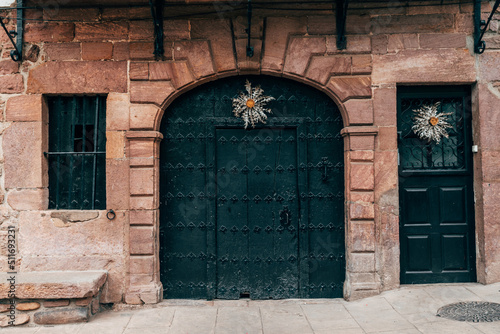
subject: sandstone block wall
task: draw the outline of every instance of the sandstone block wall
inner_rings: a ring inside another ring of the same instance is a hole
[[[6,226],[15,225],[18,231],[19,270],[105,269],[109,271],[108,291],[103,291],[102,302],[154,303],[160,299],[158,221],[159,125],[167,107],[177,96],[194,87],[226,76],[257,74],[287,77],[313,86],[329,95],[339,105],[344,121],[346,176],[346,248],[347,270],[345,297],[354,299],[399,286],[399,225],[396,116],[397,85],[468,84],[473,88],[471,115],[474,128],[474,143],[480,147],[474,158],[475,173],[477,264],[479,281],[485,283],[500,281],[500,252],[495,242],[499,237],[500,174],[498,170],[500,117],[500,59],[499,14],[495,17],[485,37],[487,51],[482,55],[473,54],[472,6],[469,2],[429,1],[417,6],[389,2],[374,9],[368,4],[350,3],[347,24],[347,50],[337,50],[335,16],[330,9],[308,11],[255,10],[251,32],[254,57],[246,57],[246,13],[226,10],[217,1],[188,1],[202,4],[215,13],[211,15],[166,19],[164,25],[165,56],[155,61],[153,54],[153,25],[148,7],[26,10],[24,61],[18,64],[7,58],[12,46],[0,31],[0,241],[6,238]],[[107,207],[118,213],[115,220],[107,221],[104,211],[95,211],[95,218],[72,221],[57,220],[47,208],[47,164],[43,154],[47,147],[47,115],[45,96],[57,94],[107,94],[107,137],[106,170]],[[5,270],[5,243],[0,242],[0,269]],[[12,11],[3,11],[1,16],[9,16],[8,27],[14,29],[15,22]],[[492,9],[485,1],[483,8],[485,18]],[[195,6],[176,8],[189,14]]]

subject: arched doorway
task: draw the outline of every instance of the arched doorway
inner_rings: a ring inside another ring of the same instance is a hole
[[[345,275],[344,184],[343,142],[340,132],[343,126],[340,111],[333,101],[323,93],[303,84],[287,79],[262,76],[242,76],[223,79],[200,86],[176,99],[166,111],[160,130],[164,136],[160,151],[160,269],[165,298],[236,299],[246,297],[253,299],[304,298],[326,298],[341,297]],[[232,111],[232,99],[239,91],[243,91],[246,78],[255,86],[260,84],[265,93],[277,99],[267,104],[273,111],[266,124],[244,130],[242,119],[234,118]]]

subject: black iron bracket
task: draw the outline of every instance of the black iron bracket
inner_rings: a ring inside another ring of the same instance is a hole
[[[247,57],[253,57],[254,53],[254,48],[250,45],[251,43],[251,29],[252,11],[252,7],[251,0],[248,0],[247,11],[247,29],[245,30],[247,33],[248,38],[247,40],[246,53]]]
[[[336,17],[337,39],[337,49],[342,50],[346,49],[347,43],[345,34],[346,30],[346,20],[347,16],[348,0],[336,0]]]
[[[24,5],[23,0],[17,0],[17,9],[16,7],[17,15],[17,31],[14,30],[8,31],[2,18],[0,18],[0,23],[5,32],[9,38],[14,48],[10,53],[12,60],[17,61],[22,61],[23,37],[23,23]],[[14,42],[14,36],[17,39]]]
[[[164,16],[163,18],[164,0],[149,0],[149,2],[153,19],[154,29],[154,54],[156,59],[162,59],[164,55],[164,50],[163,39],[164,35],[163,30],[163,22]]]
[[[486,43],[482,39],[484,35],[493,16],[498,8],[500,4],[500,0],[496,0],[491,13],[490,14],[487,21],[481,20],[481,0],[475,0],[474,5],[474,52],[480,54],[484,52],[486,47]]]

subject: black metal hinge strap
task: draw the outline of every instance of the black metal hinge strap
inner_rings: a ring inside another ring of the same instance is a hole
[[[348,0],[336,0],[336,17],[337,39],[337,49],[342,50],[346,49],[347,43],[345,34],[346,30],[346,20],[347,16]]]
[[[474,7],[474,53],[482,54],[485,50],[486,44],[482,39],[494,15],[500,4],[500,0],[496,0],[491,13],[490,14],[487,21],[481,20],[481,0],[475,0]]]
[[[22,61],[23,33],[23,0],[17,0],[17,31],[8,31],[3,21],[3,18],[0,17],[0,23],[5,32],[9,38],[14,48],[10,53],[12,60],[17,61]],[[16,41],[14,41],[13,37],[16,37]]]
[[[163,9],[164,7],[163,0],[149,0],[149,2],[153,19],[154,27],[154,54],[157,59],[161,59],[164,55],[163,35]]]

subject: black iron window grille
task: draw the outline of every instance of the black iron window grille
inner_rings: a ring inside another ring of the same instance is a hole
[[[105,151],[106,139],[105,124],[106,96],[76,96],[72,97],[48,97],[49,117],[49,152],[44,152],[48,160],[49,174],[49,209],[76,209],[80,210],[93,209],[105,209],[106,205]]]

